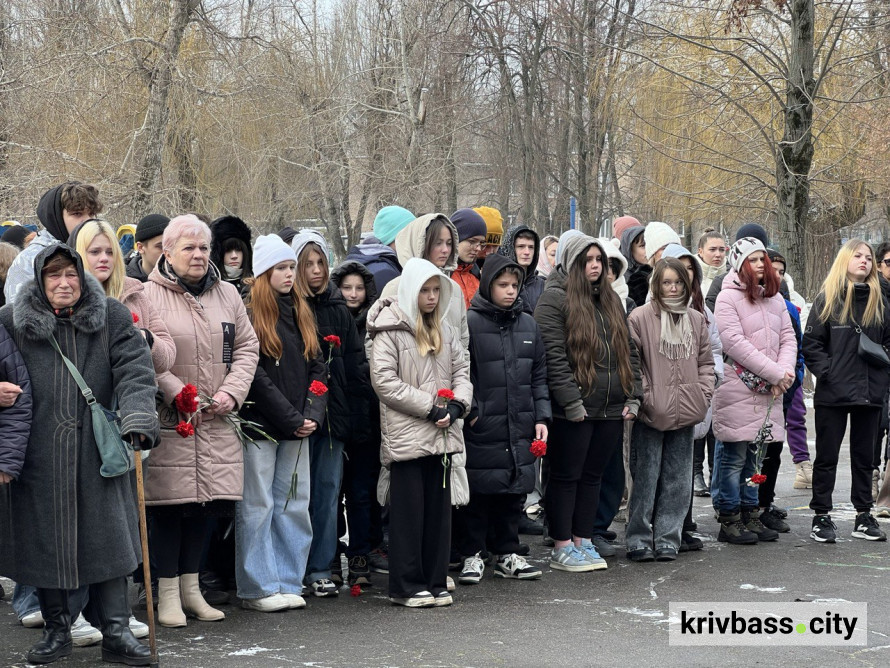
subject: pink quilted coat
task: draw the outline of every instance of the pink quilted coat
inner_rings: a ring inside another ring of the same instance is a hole
[[[753,304],[747,300],[742,281],[735,270],[730,270],[723,283],[723,288],[716,300],[715,315],[724,353],[730,360],[725,368],[724,381],[715,392],[713,407],[713,429],[715,437],[725,442],[753,441],[764,420],[771,395],[754,393],[742,382],[732,367],[733,360],[772,384],[779,382],[786,372],[794,373],[797,351],[795,336],[784,299],[778,294],[768,299],[760,297]],[[771,413],[773,441],[783,441],[785,436],[782,400],[779,396],[773,403]]]

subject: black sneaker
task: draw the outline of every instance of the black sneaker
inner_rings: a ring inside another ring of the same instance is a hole
[[[543,535],[543,522],[540,518],[534,519],[530,518],[525,512],[520,516],[519,525],[519,533],[526,535]]]
[[[818,542],[825,543],[836,543],[836,526],[832,521],[830,515],[826,514],[818,514],[813,517],[812,525],[811,538]]]
[[[787,509],[779,507],[774,504],[771,504],[769,510],[783,519],[787,519],[788,515]]]
[[[703,549],[703,542],[689,531],[683,531],[681,534],[681,541],[679,549],[680,552],[696,551]]]
[[[773,506],[769,509],[764,511],[760,514],[760,522],[765,526],[777,532],[782,533],[790,532],[790,526],[784,520],[779,513],[773,510]]]
[[[338,552],[331,561],[330,566],[331,573],[330,580],[338,587],[343,584],[342,563],[341,554]]]
[[[703,477],[703,473],[699,472],[694,475],[693,486],[693,494],[697,497],[703,497],[710,496],[710,491]]]
[[[389,573],[388,560],[388,555],[383,547],[379,547],[372,550],[368,557],[369,566],[371,571],[376,573],[387,574]]]
[[[852,537],[874,541],[887,541],[886,534],[881,530],[877,521],[869,512],[865,512],[857,514],[854,525],[854,529],[852,533]]]
[[[350,587],[357,584],[361,586],[371,586],[370,574],[370,570],[368,562],[368,557],[365,555],[358,555],[348,559],[348,583]]]

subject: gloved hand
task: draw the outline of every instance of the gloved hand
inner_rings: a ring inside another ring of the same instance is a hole
[[[434,423],[440,420],[449,416],[448,411],[443,407],[435,404],[428,414],[427,419]]]
[[[455,400],[448,401],[447,412],[451,419],[452,424],[464,414],[464,408],[462,404]]]
[[[134,451],[149,450],[155,446],[150,439],[143,434],[133,433],[129,433],[126,437],[130,442],[131,446]]]

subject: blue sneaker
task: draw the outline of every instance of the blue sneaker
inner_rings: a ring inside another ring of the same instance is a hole
[[[592,541],[587,539],[583,539],[580,546],[579,550],[593,565],[594,563],[595,570],[607,569],[607,562],[601,557]]]
[[[595,570],[601,568],[588,559],[586,555],[572,544],[570,544],[560,549],[554,548],[551,552],[550,563],[550,567],[555,570],[560,570],[570,572],[586,572]]]

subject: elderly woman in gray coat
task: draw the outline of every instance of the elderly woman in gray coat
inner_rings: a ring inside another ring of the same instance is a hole
[[[126,307],[107,296],[95,278],[85,274],[80,257],[71,248],[61,244],[46,248],[35,259],[35,280],[23,285],[15,304],[0,308],[0,322],[12,335],[29,370],[33,396],[33,423],[21,473],[0,501],[0,573],[20,582],[36,586],[45,627],[42,639],[28,652],[28,661],[45,665],[72,653],[69,591],[89,584],[89,604],[84,614],[103,632],[102,655],[104,661],[148,666],[150,651],[135,639],[129,628],[126,576],[136,568],[141,557],[133,479],[129,474],[107,479],[100,475],[101,459],[93,434],[90,407],[51,341],[56,340],[61,351],[74,363],[99,403],[108,408],[116,404],[120,417],[120,431],[125,440],[138,440],[143,448],[151,448],[160,437],[155,407],[155,381],[150,351]]]

